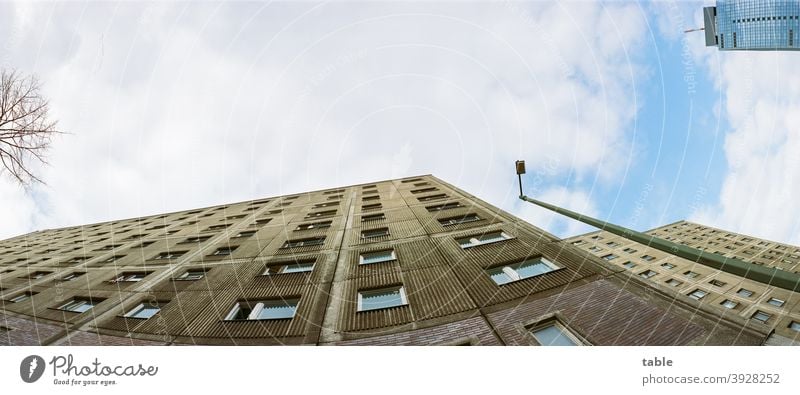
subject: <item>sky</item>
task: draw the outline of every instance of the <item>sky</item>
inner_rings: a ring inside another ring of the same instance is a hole
[[[38,76],[62,134],[53,141],[46,166],[35,166],[45,184],[23,189],[7,176],[0,177],[0,239],[41,229],[64,227],[421,174],[433,174],[562,238],[593,229],[519,200],[513,161],[524,158],[528,166],[525,194],[640,231],[684,219],[773,240],[800,245],[800,218],[796,196],[800,196],[800,122],[800,75],[789,70],[800,60],[800,52],[723,52],[704,46],[703,32],[684,34],[683,30],[702,26],[702,2],[368,2],[302,2],[164,3],[0,3],[0,67]]]

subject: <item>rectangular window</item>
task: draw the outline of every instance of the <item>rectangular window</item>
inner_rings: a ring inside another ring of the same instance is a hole
[[[359,256],[359,264],[362,265],[378,263],[392,261],[396,260],[396,254],[394,250],[385,250],[383,251],[369,252],[361,253]]]
[[[604,251],[602,249],[596,246],[593,246],[589,248],[589,251],[596,252]]]
[[[755,320],[766,323],[771,317],[771,314],[764,312],[760,310],[758,310],[750,317]]]
[[[424,193],[437,191],[439,189],[435,187],[428,187],[430,188],[426,188],[411,190],[411,193],[414,194]]]
[[[329,200],[339,200],[343,198],[343,195],[335,195],[327,198]],[[291,203],[287,203],[286,205],[290,204]]]
[[[410,179],[402,180],[401,183],[406,183],[422,181],[422,179],[420,178],[414,178]]]
[[[587,244],[587,242],[583,240],[576,240],[578,241],[573,241],[571,244],[575,246],[580,246],[586,244]]]
[[[133,309],[124,315],[124,317],[128,318],[149,319],[161,310],[158,302],[149,302],[141,303]]]
[[[709,281],[709,284],[719,287],[722,287],[726,285],[726,282],[721,281],[716,279],[712,279],[714,280]]]
[[[640,258],[646,261],[652,261],[656,259],[654,256],[648,255],[644,255]]]
[[[85,272],[74,272],[65,276],[58,280],[63,282],[70,281],[79,277],[85,274]]]
[[[260,320],[289,319],[293,318],[296,312],[299,301],[299,299],[286,299],[255,301],[241,301],[236,304],[228,314],[225,319],[227,321],[252,320]]]
[[[675,268],[676,267],[674,264],[667,262],[660,265],[660,266],[668,270],[671,270]]]
[[[609,261],[613,260],[619,257],[613,254],[608,254],[603,256],[602,255],[602,259]]]
[[[377,195],[370,195],[372,196],[368,196],[362,197],[362,201],[364,202],[369,201],[379,200],[381,196]]]
[[[479,216],[473,213],[472,213],[461,216],[444,218],[437,221],[443,226],[449,226],[467,223],[479,221],[482,219]]]
[[[408,304],[404,288],[403,286],[394,286],[392,287],[361,291],[358,292],[358,301],[357,303],[358,311],[366,311],[390,308]]]
[[[673,287],[677,287],[683,284],[684,283],[680,281],[675,279],[670,279],[666,281],[667,284]]]
[[[337,210],[328,210],[326,211],[314,212],[307,214],[305,218],[318,218],[334,216],[336,214]]]
[[[620,246],[620,244],[616,242],[612,241],[608,242],[605,244],[612,248],[615,248]]]
[[[32,292],[24,292],[8,300],[13,303],[20,303],[25,301],[31,298],[37,294],[38,293]]]
[[[321,229],[330,228],[332,223],[332,221],[319,221],[321,222],[306,223],[298,225],[295,231],[299,231],[317,229]]]
[[[381,203],[375,203],[373,204],[363,205],[362,207],[362,211],[369,211],[383,208]]]
[[[281,248],[294,248],[323,245],[325,238],[324,236],[322,237],[318,237],[301,239],[287,240]]]
[[[144,279],[151,272],[124,272],[115,278],[109,281],[113,283],[122,282],[138,282]]]
[[[366,222],[382,220],[386,219],[384,213],[376,213],[378,214],[363,215],[361,218],[361,222]]]
[[[447,195],[442,193],[443,194],[439,194],[424,196],[416,199],[420,202],[424,202],[437,200],[444,199],[448,197]]]
[[[226,229],[230,224],[220,224],[218,225],[213,225],[206,228],[206,231],[217,231]]]
[[[494,243],[510,239],[512,237],[504,232],[500,231],[495,231],[493,232],[488,232],[481,235],[470,236],[455,239],[459,244],[464,249],[486,244]]]
[[[785,303],[785,301],[777,298],[772,297],[766,302],[769,304],[778,307],[782,307]]]
[[[233,238],[248,238],[252,236],[257,232],[253,230],[249,230],[247,231],[242,231],[236,234]]]
[[[263,275],[267,275],[286,274],[295,273],[312,272],[315,264],[316,259],[309,259],[307,260],[296,261],[277,264],[272,264],[268,265]]]
[[[647,270],[643,272],[638,275],[643,278],[648,279],[658,274],[657,272],[651,270]]]
[[[231,255],[233,251],[234,251],[239,247],[237,246],[229,246],[225,247],[222,247],[215,250],[210,256],[226,256]]]
[[[744,288],[740,288],[737,292],[737,295],[747,298],[751,297],[753,295],[753,291],[748,290]]]
[[[789,328],[795,331],[800,332],[800,322],[796,321],[791,321],[790,325],[789,323]]]
[[[188,251],[169,251],[167,252],[163,252],[152,258],[151,260],[176,259],[180,257]]]
[[[583,344],[578,338],[559,322],[555,321],[552,321],[546,324],[534,327],[531,331],[531,333],[538,343],[542,346],[579,346]]]
[[[555,264],[542,257],[525,260],[522,262],[488,269],[487,272],[491,278],[496,284],[501,285],[541,275],[559,269]]]
[[[461,203],[457,202],[452,202],[448,203],[430,206],[426,206],[426,210],[430,212],[442,211],[452,209],[463,207],[464,207]]]
[[[699,276],[699,273],[698,273],[691,271],[687,271],[683,273],[683,275],[689,278],[695,278]]]
[[[70,301],[64,304],[57,307],[57,309],[71,312],[82,313],[89,310],[102,300],[95,300],[93,301],[89,299],[79,298],[75,298]]]
[[[331,202],[321,203],[313,205],[313,208],[319,208],[335,206],[339,204],[340,202],[336,201],[338,202]]]
[[[365,230],[361,232],[361,238],[362,240],[366,239],[381,238],[379,237],[389,236],[389,229],[387,228],[377,228],[379,229],[375,229]]]
[[[377,188],[377,185],[373,184],[371,185],[367,185],[362,187],[362,189],[368,189]]]
[[[629,269],[631,269],[636,267],[638,266],[634,263],[630,261],[628,261],[624,263],[623,266]]]
[[[180,242],[181,244],[196,243],[202,243],[210,239],[212,236],[208,235],[206,236],[192,236]]]
[[[29,274],[27,278],[34,279],[40,279],[52,273],[53,272],[43,271],[36,271],[34,272]]]
[[[182,281],[193,281],[202,279],[205,276],[206,270],[202,269],[189,269],[176,278],[174,279]]]
[[[332,190],[323,192],[323,194],[327,195],[334,194],[340,194],[345,192],[347,190],[343,189],[338,189],[336,190]]]
[[[740,303],[727,299],[726,299],[720,304],[724,307],[728,309],[735,309],[739,304]]]
[[[700,300],[706,296],[707,292],[703,290],[697,289],[687,295],[691,298],[695,300]]]

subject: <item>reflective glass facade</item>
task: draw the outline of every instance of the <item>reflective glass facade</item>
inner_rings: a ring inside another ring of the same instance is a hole
[[[705,11],[706,30],[707,34],[713,33],[714,42],[707,42],[707,45],[715,45],[721,50],[795,50],[799,48],[797,35],[800,30],[800,1],[745,0],[746,1],[718,1],[716,7],[708,7]]]

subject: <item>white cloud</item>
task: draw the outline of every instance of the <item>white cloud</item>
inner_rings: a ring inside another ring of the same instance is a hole
[[[644,19],[636,4],[550,3],[401,3],[367,4],[157,4],[39,4],[25,9],[26,20],[49,20],[47,26],[6,24],[21,34],[1,61],[41,76],[61,126],[75,134],[58,139],[51,153],[51,166],[42,170],[49,187],[38,189],[36,203],[16,192],[17,204],[0,208],[0,216],[13,209],[24,219],[4,226],[0,233],[7,236],[43,227],[65,226],[380,179],[430,173],[547,228],[551,221],[518,203],[512,160],[526,158],[530,168],[550,167],[542,195],[595,212],[590,194],[556,181],[570,178],[614,185],[614,176],[625,164],[631,147],[627,137],[640,106],[635,87],[648,71],[635,56],[644,32]]]

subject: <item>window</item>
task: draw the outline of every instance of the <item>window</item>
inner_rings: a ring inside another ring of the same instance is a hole
[[[73,272],[59,279],[59,281],[66,282],[66,281],[70,281],[81,276],[85,274],[85,272]]]
[[[684,283],[680,281],[675,279],[670,279],[666,281],[667,284],[673,287],[677,287],[683,284]]]
[[[338,189],[336,190],[326,191],[322,193],[326,195],[335,194],[340,194],[345,192],[347,190],[343,189]]]
[[[578,241],[573,241],[571,244],[575,246],[579,246],[582,245],[587,244],[587,242],[583,240],[576,240]]]
[[[343,198],[343,195],[333,195],[335,196],[330,196],[326,199],[331,200],[339,200]],[[289,203],[283,203],[286,205],[291,204]]]
[[[206,270],[202,269],[189,269],[181,274],[181,275],[175,278],[175,280],[184,281],[193,281],[202,279],[205,276]]]
[[[257,220],[253,223],[248,226],[253,227],[258,227],[263,226],[267,224],[271,221],[272,218],[263,218]]]
[[[286,274],[293,273],[312,272],[315,263],[315,259],[311,259],[294,262],[285,263],[277,264],[269,264],[263,274],[265,275]]]
[[[141,303],[133,309],[124,315],[124,317],[129,318],[148,319],[160,311],[159,302],[147,302],[145,303]]]
[[[379,200],[380,198],[380,196],[378,195],[372,195],[370,196],[366,196],[362,198],[362,201],[368,201]]]
[[[623,251],[629,254],[632,254],[637,252],[637,250],[632,248],[625,248]]]
[[[641,256],[641,260],[642,259],[649,262],[650,261],[652,261],[656,259],[654,256],[648,255],[645,255]]]
[[[709,284],[719,287],[722,287],[726,285],[726,282],[721,281],[716,279],[712,279],[714,280],[709,281]]]
[[[100,248],[93,250],[96,251],[107,251],[112,250],[121,246],[123,246],[120,244],[117,244],[113,245],[107,245]]]
[[[112,283],[123,282],[138,282],[142,280],[150,273],[148,272],[125,272],[113,279],[109,281]]]
[[[306,215],[306,218],[317,218],[333,216],[336,214],[337,210],[329,210],[325,211],[313,212]]]
[[[443,194],[438,194],[420,197],[416,199],[420,202],[424,202],[438,200],[443,199],[448,197],[447,195],[442,193]]]
[[[535,327],[531,331],[531,333],[540,346],[578,346],[583,345],[581,341],[565,327],[556,321],[552,321],[547,324]]]
[[[217,231],[226,229],[230,224],[220,224],[218,225],[214,225],[210,226],[205,230],[208,231]]]
[[[480,221],[481,219],[479,216],[473,213],[472,213],[461,216],[440,219],[438,220],[442,226],[449,226],[466,223]]]
[[[30,273],[27,278],[34,279],[40,279],[52,273],[53,272],[43,271],[35,271],[37,272]]]
[[[71,312],[82,313],[89,310],[102,300],[93,300],[81,298],[75,298],[70,301],[64,304],[57,307],[57,309]]]
[[[800,322],[796,321],[791,321],[790,325],[789,323],[789,328],[795,331],[800,332]]]
[[[597,235],[595,235],[591,237],[591,239],[596,240],[602,240],[603,238],[604,237]]]
[[[700,300],[705,297],[708,293],[705,291],[698,289],[696,289],[689,294],[687,295],[691,298],[695,300]]]
[[[313,205],[313,208],[320,208],[334,206],[338,205],[341,202],[335,201],[337,202],[331,202],[321,203]]]
[[[401,183],[406,183],[422,181],[422,178],[414,178],[410,179],[402,180]]]
[[[322,222],[307,223],[298,225],[298,227],[294,230],[299,231],[317,229],[331,228],[332,221],[320,221]]]
[[[229,246],[225,247],[221,247],[215,250],[210,256],[226,256],[231,255],[233,251],[234,251],[239,247],[237,246]]]
[[[382,213],[376,213],[378,214],[365,215],[361,217],[361,222],[365,222],[381,220],[386,219],[385,215]]]
[[[596,252],[604,251],[602,249],[596,246],[593,246],[589,248],[589,251]]]
[[[751,297],[753,295],[753,291],[748,290],[744,288],[740,288],[737,292],[737,295],[747,298]]]
[[[620,246],[620,244],[616,242],[612,241],[608,242],[605,244],[612,248],[615,248]]]
[[[187,252],[187,251],[169,251],[167,252],[163,252],[152,258],[151,260],[177,259],[178,258]]]
[[[727,299],[726,299],[720,304],[724,307],[728,309],[735,309],[739,304],[740,303]]]
[[[256,233],[256,231],[250,230],[246,231],[242,231],[236,234],[233,238],[248,238],[252,236]]]
[[[430,212],[441,211],[457,208],[463,207],[463,205],[458,202],[452,202],[448,203],[430,206],[426,206],[426,210]]]
[[[651,270],[647,270],[643,272],[638,275],[643,278],[648,279],[658,274],[657,272]]]
[[[365,230],[361,232],[361,240],[369,239],[378,238],[390,235],[388,228],[379,228],[375,229]]]
[[[226,220],[231,220],[240,219],[246,217],[246,215],[245,214],[241,214],[239,215],[235,215],[226,217]]]
[[[439,189],[435,187],[428,187],[430,188],[426,188],[411,190],[411,193],[414,194],[424,193],[437,191]]]
[[[362,187],[362,189],[366,189],[377,188],[377,185],[373,184],[371,185],[367,185]]]
[[[262,204],[269,203],[270,200],[266,199],[261,199],[263,200],[259,200],[253,201],[248,204],[249,206],[258,205]],[[284,199],[288,199],[290,198],[286,198]]]
[[[415,183],[414,186],[417,187],[427,186],[431,184],[427,182],[422,182],[420,183]]]
[[[13,303],[20,303],[25,301],[31,298],[37,294],[36,292],[24,292],[8,300]]]
[[[518,263],[488,269],[487,272],[491,278],[496,284],[501,285],[540,275],[559,269],[560,268],[545,258],[541,257],[531,259]]]
[[[251,302],[247,301],[241,301],[236,304],[225,318],[226,321],[251,320],[291,319],[295,315],[299,299],[285,299],[273,300],[255,301]]]
[[[114,262],[121,259],[125,257],[125,255],[114,255],[102,261],[104,263],[109,263]]]
[[[691,271],[687,271],[683,273],[683,275],[689,278],[695,278],[699,276],[699,273],[698,273]]]
[[[362,211],[369,211],[383,208],[381,203],[375,203],[373,204],[363,205],[362,207]]]
[[[500,231],[493,231],[495,232],[490,232],[480,235],[457,238],[456,240],[459,244],[464,249],[476,246],[498,242],[510,239],[512,237],[504,232]]]
[[[312,246],[323,245],[325,238],[324,236],[322,237],[318,237],[301,239],[287,240],[281,248],[295,248]]]
[[[366,311],[382,309],[406,305],[408,304],[404,288],[403,286],[394,286],[392,287],[361,291],[358,292],[358,304],[357,302],[358,311]]]
[[[602,255],[602,259],[609,261],[613,260],[619,257],[613,254],[608,254],[603,256]]]
[[[750,317],[755,320],[766,323],[771,317],[771,314],[764,312],[760,310],[758,310]]]
[[[206,241],[210,239],[212,236],[208,235],[210,236],[192,236],[180,242],[181,244],[196,243],[201,243]]]
[[[783,300],[772,297],[766,302],[769,304],[778,307],[782,307],[785,303],[785,301]]]
[[[359,254],[359,264],[362,265],[393,261],[397,259],[396,254],[394,250],[385,250],[383,251],[367,252]]]
[[[629,269],[631,269],[636,267],[638,266],[634,263],[630,261],[628,261],[624,263],[623,266]]]

